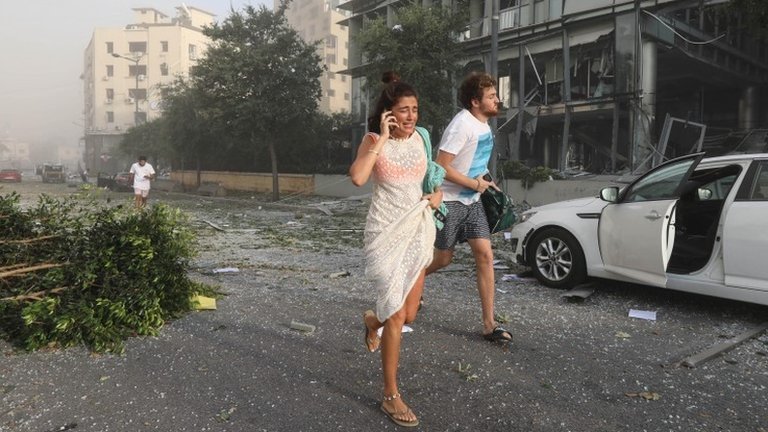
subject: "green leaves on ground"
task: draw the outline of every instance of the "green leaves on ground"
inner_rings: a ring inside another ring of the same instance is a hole
[[[35,207],[24,210],[20,208],[18,194],[0,197],[0,275],[0,336],[27,350],[33,350],[45,347],[64,347],[83,344],[98,352],[123,352],[125,338],[134,335],[155,335],[165,322],[191,310],[190,296],[195,293],[212,294],[212,289],[190,280],[188,276],[189,260],[193,255],[194,236],[186,227],[186,217],[178,210],[157,204],[145,211],[139,212],[121,207],[99,208],[93,202],[73,199],[57,200],[43,195]]]

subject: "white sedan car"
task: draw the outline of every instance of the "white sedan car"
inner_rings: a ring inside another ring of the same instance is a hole
[[[589,277],[613,279],[768,305],[768,154],[748,154],[706,158],[702,152],[671,160],[646,173],[625,188],[613,187],[604,188],[598,197],[566,201],[532,208],[521,215],[520,222],[512,228],[512,245],[516,262],[530,267],[538,280],[545,286],[567,288],[577,285]]]

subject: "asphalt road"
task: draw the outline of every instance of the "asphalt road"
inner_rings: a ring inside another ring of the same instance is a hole
[[[322,431],[400,430],[379,411],[381,384],[378,356],[364,351],[361,313],[374,302],[362,272],[361,231],[366,203],[338,202],[324,204],[335,212],[333,216],[309,210],[278,210],[249,197],[219,199],[152,193],[150,203],[164,202],[188,210],[199,234],[201,253],[193,277],[220,287],[228,295],[218,301],[218,310],[196,312],[166,325],[157,338],[131,338],[124,356],[94,355],[82,348],[19,354],[0,341],[0,430],[5,431]],[[766,321],[766,307],[610,282],[598,283],[596,293],[582,302],[568,302],[558,292],[529,280],[502,282],[501,275],[522,270],[515,268],[497,270],[497,310],[516,337],[510,346],[493,345],[479,338],[479,308],[468,250],[459,249],[455,265],[427,279],[426,304],[411,332],[404,335],[400,374],[401,392],[421,420],[421,431],[768,431],[768,337],[765,333],[696,368],[680,367],[678,361]],[[2,187],[0,195],[16,188],[27,201],[39,193],[68,194],[75,188],[31,182]],[[656,321],[628,318],[629,308],[657,312]],[[311,334],[289,329],[293,320],[317,326]],[[111,203],[130,202],[131,194],[103,194]],[[497,255],[506,266],[504,241],[496,239]],[[238,273],[211,274],[211,269],[237,267]],[[299,207],[320,199],[301,199],[284,202]],[[209,222],[227,231],[214,230]]]

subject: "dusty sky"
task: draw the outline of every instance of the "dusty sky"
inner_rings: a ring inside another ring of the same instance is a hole
[[[76,146],[83,133],[83,95],[82,82],[79,78],[83,68],[83,54],[95,27],[123,26],[131,22],[134,7],[153,7],[171,16],[175,16],[175,7],[184,3],[216,14],[219,21],[229,15],[230,5],[239,10],[245,5],[273,7],[273,0],[3,0],[0,15],[0,38],[2,49],[0,56],[0,135],[9,135],[34,147],[61,144]]]

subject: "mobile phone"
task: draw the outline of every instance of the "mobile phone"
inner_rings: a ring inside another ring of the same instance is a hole
[[[441,212],[439,208],[434,210],[434,215],[436,219],[442,222],[444,222],[446,221],[446,217],[444,213]]]
[[[494,180],[490,174],[491,173],[486,173],[482,178],[486,181],[491,182]]]

